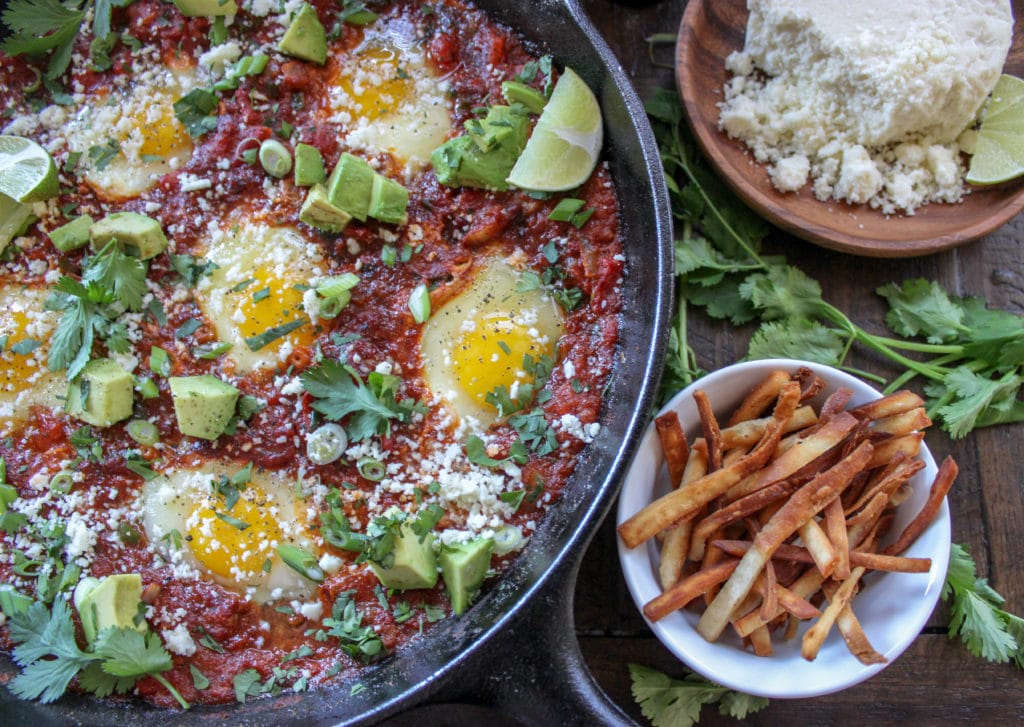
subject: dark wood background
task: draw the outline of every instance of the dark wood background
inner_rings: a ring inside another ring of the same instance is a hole
[[[868,682],[831,696],[793,701],[777,700],[747,721],[753,724],[819,724],[976,721],[981,724],[1011,724],[1024,722],[1024,674],[1011,665],[995,665],[970,655],[960,641],[947,638],[948,608],[941,601],[924,632],[898,660]],[[881,284],[916,277],[934,278],[954,294],[982,296],[993,306],[1024,313],[1024,265],[1019,244],[1024,235],[1024,215],[986,238],[945,253],[921,258],[890,261],[858,258],[826,250],[776,232],[768,244],[821,282],[827,299],[871,332],[884,333],[884,302],[872,292]],[[926,439],[937,460],[951,453],[959,463],[961,473],[950,496],[954,541],[968,546],[980,570],[1006,599],[1008,611],[1024,613],[1024,424],[983,429],[955,442],[936,429]],[[655,639],[631,600],[619,568],[612,515],[589,548],[576,586],[575,617],[580,646],[596,679],[614,701],[641,723],[646,723],[630,693],[629,662],[652,666],[678,678],[686,673],[685,667]],[[584,7],[615,52],[644,100],[650,97],[656,87],[674,85],[672,70],[652,64],[644,37],[677,31],[686,0],[664,0],[637,5],[600,0],[581,0]],[[718,325],[694,316],[690,326],[691,342],[704,369],[716,369],[742,357],[751,330]],[[871,354],[858,350],[850,364],[885,376],[896,372]],[[738,724],[712,707],[704,708],[701,724]],[[673,49],[667,45],[654,53],[661,63],[672,63]]]

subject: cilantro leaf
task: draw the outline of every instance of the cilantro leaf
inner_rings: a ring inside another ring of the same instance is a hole
[[[891,283],[879,288],[875,291],[889,302],[890,308],[885,320],[888,326],[898,334],[909,337],[925,336],[930,343],[940,343],[954,339],[961,333],[967,331],[962,322],[964,312],[936,282],[922,279],[905,280],[902,286]]]
[[[949,372],[940,386],[930,386],[926,390],[930,397],[946,402],[936,408],[936,413],[942,417],[944,427],[954,439],[966,436],[979,422],[1004,415],[1001,421],[1024,421],[1024,411],[1017,399],[1017,394],[1024,379],[1012,371],[996,380],[974,372],[967,366],[961,366]]]
[[[2,13],[2,20],[12,33],[0,45],[0,51],[12,56],[24,54],[37,55],[53,50],[44,76],[51,81],[61,76],[70,63],[74,42],[86,13],[87,4],[84,8],[81,0],[64,4],[56,0],[11,0]]]
[[[422,411],[422,407],[410,400],[396,401],[396,396],[401,380],[397,377],[376,372],[369,373],[365,384],[355,370],[349,366],[333,360],[328,360],[306,371],[299,377],[304,389],[318,400],[313,403],[312,407],[333,422],[351,415],[345,428],[351,441],[360,441],[376,434],[391,435],[391,421],[409,422],[414,411]]]
[[[762,324],[750,340],[747,359],[788,358],[809,360],[832,366],[839,366],[845,349],[843,340],[831,329],[817,322],[804,319],[799,319],[791,322],[769,321]]]
[[[643,713],[655,727],[688,727],[698,722],[703,705],[717,702],[722,713],[741,719],[767,706],[768,699],[740,694],[706,680],[695,674],[690,674],[682,680],[673,679],[655,669],[631,663],[629,667],[632,681],[632,692]]]
[[[16,696],[23,699],[37,699],[45,704],[54,701],[64,693],[72,678],[95,658],[79,649],[75,640],[74,626],[69,608],[63,599],[57,598],[50,610],[41,602],[34,602],[26,611],[9,614],[9,632],[11,640],[17,645],[12,652],[12,659],[23,670],[11,680],[9,687]]]
[[[142,261],[121,251],[115,244],[110,243],[101,252],[91,258],[83,271],[82,280],[85,284],[94,283],[111,292],[114,298],[131,311],[141,311],[143,296],[146,292],[146,283],[147,267]]]

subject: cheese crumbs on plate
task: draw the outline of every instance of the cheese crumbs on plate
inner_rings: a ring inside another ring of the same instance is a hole
[[[929,202],[958,202],[964,193],[960,135],[975,124],[977,114],[998,79],[1011,42],[1013,17],[1007,0],[915,0],[898,3],[870,0],[854,4],[837,0],[751,0],[745,48],[727,58],[726,66],[735,76],[726,84],[719,125],[729,136],[745,142],[758,162],[770,164],[769,177],[780,192],[797,191],[810,180],[815,197],[870,205],[886,213],[909,213]]]

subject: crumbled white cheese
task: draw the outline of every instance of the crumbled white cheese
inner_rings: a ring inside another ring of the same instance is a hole
[[[167,649],[171,652],[186,657],[191,656],[197,651],[197,647],[187,627],[183,624],[179,624],[173,629],[166,629],[161,631],[160,634]]]

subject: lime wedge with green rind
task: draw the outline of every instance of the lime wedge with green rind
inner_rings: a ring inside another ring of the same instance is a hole
[[[50,154],[36,142],[21,137],[9,135],[0,135],[0,192],[21,203],[42,201],[55,197],[59,191],[59,183],[56,166]]]
[[[573,70],[567,67],[558,80],[550,98],[547,102],[523,151],[507,178],[508,183],[525,190],[549,192],[569,190],[579,186],[587,180],[597,163],[603,139],[603,127],[600,107],[591,89]]]
[[[979,185],[1000,183],[1024,175],[1024,80],[1005,74],[999,78],[985,109],[966,179],[970,183]]]
[[[0,193],[0,251],[4,250],[8,244],[17,236],[23,233],[27,223],[32,219],[31,206],[23,204],[4,194]]]

